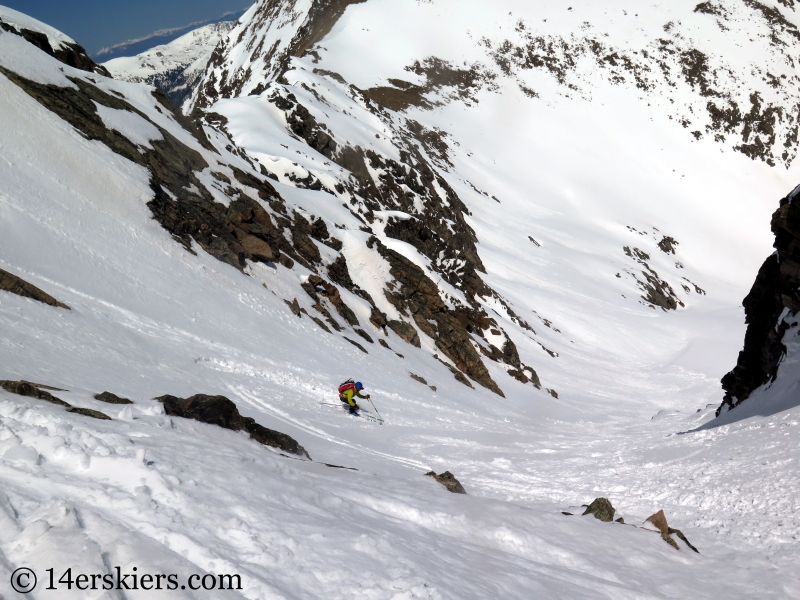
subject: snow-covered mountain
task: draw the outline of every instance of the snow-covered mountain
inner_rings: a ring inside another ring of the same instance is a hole
[[[166,44],[154,47],[135,56],[115,58],[102,64],[114,78],[127,81],[144,83],[157,87],[163,91],[177,107],[181,107],[185,101],[194,91],[216,46],[221,40],[234,26],[235,22],[219,22],[198,28]]]
[[[202,110],[198,122],[172,110],[162,93],[145,84],[105,78],[91,65],[76,69],[22,30],[61,35],[16,12],[0,7],[0,277],[0,595],[16,599],[8,574],[21,567],[101,573],[241,574],[239,592],[74,590],[74,597],[333,597],[420,598],[797,597],[797,410],[768,413],[715,428],[721,376],[735,363],[745,328],[740,304],[772,242],[768,216],[796,183],[794,53],[794,7],[753,1],[649,6],[505,2],[493,7],[467,1],[257,2],[216,49],[186,111]],[[350,375],[364,381],[374,403],[360,402],[384,424],[348,416],[337,404],[335,386]],[[675,534],[677,551],[642,524],[661,508],[701,553],[696,554]],[[596,497],[609,497],[628,526],[579,516]],[[452,494],[424,473],[450,470],[468,493]],[[35,592],[42,597],[66,597],[63,589]]]

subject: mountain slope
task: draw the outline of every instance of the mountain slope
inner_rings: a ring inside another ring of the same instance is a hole
[[[204,73],[209,59],[218,42],[234,27],[235,22],[221,22],[208,25],[194,30],[167,44],[157,46],[132,57],[121,57],[105,62],[104,66],[114,78],[128,81],[145,83],[157,87],[163,91],[177,107],[181,107],[187,98],[192,94],[197,83]]]
[[[775,475],[798,448],[792,414],[681,436],[714,416],[706,404],[718,397],[721,366],[734,357],[740,298],[770,239],[746,228],[770,208],[771,198],[751,207],[747,195],[782,188],[790,176],[733,151],[718,159],[719,147],[709,140],[693,143],[666,118],[651,125],[637,103],[618,95],[613,110],[583,103],[525,113],[513,97],[486,88],[478,96],[485,119],[457,101],[431,112],[413,109],[417,127],[397,112],[379,111],[337,78],[295,64],[259,96],[220,99],[197,125],[174,113],[154,89],[70,68],[19,37],[0,34],[0,181],[0,267],[70,307],[71,311],[0,290],[1,376],[69,389],[51,392],[76,407],[104,411],[113,419],[100,421],[39,400],[0,391],[0,593],[12,599],[7,573],[22,565],[102,574],[112,572],[241,573],[243,597],[601,598],[616,597],[796,597],[796,477]],[[226,394],[246,417],[294,437],[315,461],[282,456],[240,434],[166,414],[155,396]],[[651,531],[562,513],[606,494],[630,524],[664,508],[702,554],[674,550]],[[383,427],[349,417],[336,405],[335,385],[349,375],[362,379],[386,422]],[[508,377],[514,362],[507,340],[559,398],[519,378]],[[652,268],[685,306],[651,308],[659,289],[642,289]],[[449,470],[462,481],[469,495],[451,495],[424,472]],[[132,399],[133,405],[112,406],[93,397],[104,389]],[[598,157],[596,144],[616,131],[624,140]],[[169,597],[216,597],[199,591],[176,590]],[[462,345],[481,363],[455,362]],[[124,598],[158,597],[157,591],[127,590]],[[684,275],[708,294],[679,287]],[[556,152],[552,142],[567,131],[569,143]],[[340,19],[322,42],[342,33]],[[662,144],[671,155],[653,166]],[[541,147],[528,152],[533,130]]]

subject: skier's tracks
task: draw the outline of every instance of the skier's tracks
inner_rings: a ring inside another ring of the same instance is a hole
[[[276,418],[320,439],[368,454],[388,459],[416,470],[421,469],[430,470],[430,466],[414,460],[381,452],[353,442],[335,436],[321,429],[289,415],[285,412],[267,403],[261,398],[244,386],[232,386],[227,386],[231,392],[264,410],[273,414]]]

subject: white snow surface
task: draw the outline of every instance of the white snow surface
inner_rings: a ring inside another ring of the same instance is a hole
[[[537,332],[515,328],[499,303],[488,300],[523,355],[560,398],[510,380],[496,364],[488,365],[507,398],[461,385],[425,348],[413,349],[391,334],[387,342],[405,358],[373,343],[365,353],[288,311],[284,299],[311,306],[297,284],[307,272],[252,264],[247,277],[196,248],[194,257],[151,218],[147,172],[73,129],[0,74],[0,265],[71,306],[68,312],[0,291],[0,378],[41,382],[70,391],[52,393],[74,405],[106,412],[112,421],[93,420],[44,402],[0,391],[0,597],[24,598],[9,588],[9,573],[26,565],[40,575],[35,598],[651,598],[800,598],[798,492],[799,409],[779,396],[774,410],[708,428],[721,395],[718,380],[734,363],[744,333],[740,303],[770,247],[769,213],[797,181],[797,168],[771,168],[705,140],[690,142],[681,127],[615,87],[594,89],[592,99],[533,104],[511,89],[481,96],[479,105],[450,104],[413,117],[449,132],[452,169],[444,175],[469,207],[488,281]],[[360,224],[336,195],[300,189],[268,162],[337,176],[337,167],[287,133],[263,96],[219,102],[233,138],[282,179],[274,185],[289,206],[324,218],[376,302],[388,275],[384,266],[365,250]],[[298,439],[314,461],[287,458],[234,432],[164,415],[155,395],[226,394],[246,416]],[[45,591],[45,570],[108,574],[116,566],[129,573],[240,573],[242,591]],[[393,151],[386,139],[363,132],[391,133],[331,80],[313,73],[311,59],[299,59],[286,84],[310,110],[337,114],[337,135]],[[620,274],[635,267],[621,246],[641,247],[680,294],[686,307],[670,314],[641,304],[635,282]],[[121,95],[223,172],[222,162],[247,168],[236,155],[209,153],[160,110],[146,85],[101,79],[98,85]],[[60,63],[0,32],[1,64],[29,78],[59,73]],[[335,386],[350,375],[362,380],[386,423],[382,426],[347,416],[336,404]],[[652,532],[633,527],[660,508],[701,552],[675,551]],[[351,7],[324,43],[332,57],[336,42],[357,45],[360,11],[374,11],[373,1]],[[598,522],[579,506],[601,495],[610,499],[628,525]],[[469,495],[453,495],[423,473],[453,471]],[[91,396],[106,389],[135,401],[131,407],[103,404]],[[681,242],[676,256],[664,254],[655,245],[664,233]],[[313,83],[331,106],[317,106],[298,81]],[[677,290],[684,275],[706,290],[706,296]],[[436,392],[409,377],[423,376]],[[88,76],[63,66],[66,76]]]
[[[0,5],[0,20],[19,28],[26,29],[47,35],[49,43],[54,50],[59,48],[63,43],[74,44],[75,41],[60,31],[44,23],[25,14],[5,6]]]

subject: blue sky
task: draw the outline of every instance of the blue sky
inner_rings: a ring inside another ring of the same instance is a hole
[[[234,20],[252,4],[252,0],[0,0],[1,4],[29,15],[62,31],[85,47],[90,55],[94,55],[101,49],[133,39],[145,37],[158,30],[184,27],[190,23],[217,20],[221,14],[231,11],[237,11],[227,20]],[[164,43],[164,35],[153,44]]]

